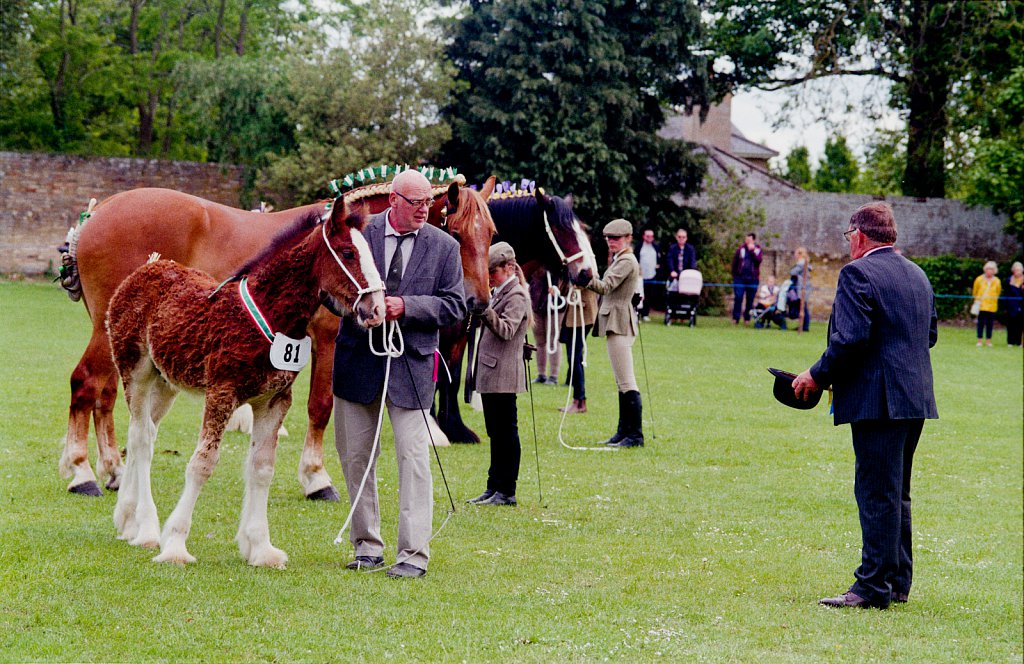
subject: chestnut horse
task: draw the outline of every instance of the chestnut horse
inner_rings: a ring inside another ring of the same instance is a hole
[[[134,545],[162,550],[155,560],[182,564],[195,561],[186,548],[194,508],[202,488],[217,465],[225,424],[238,405],[249,403],[254,409],[252,440],[245,466],[245,492],[237,541],[243,557],[252,565],[284,568],[288,556],[270,544],[267,508],[269,489],[273,477],[279,428],[291,403],[291,385],[307,360],[300,342],[313,315],[325,300],[338,308],[354,311],[360,324],[371,328],[384,322],[384,289],[369,247],[360,232],[366,220],[361,212],[349,214],[347,205],[339,197],[328,220],[321,223],[318,210],[306,214],[222,285],[209,275],[168,260],[155,260],[134,271],[116,290],[109,304],[106,322],[113,358],[122,382],[130,414],[126,466],[113,518],[120,538]],[[186,468],[184,491],[161,532],[150,484],[150,471],[158,425],[180,390],[205,393],[204,410],[198,445]]]
[[[520,189],[510,191],[506,189],[501,193],[492,193],[486,201],[497,232],[495,239],[508,242],[516,253],[517,260],[528,279],[539,269],[546,269],[557,275],[565,273],[573,279],[581,272],[589,270],[591,274],[596,273],[596,265],[589,240],[572,208],[572,196],[561,197],[548,195],[539,189]],[[480,440],[478,435],[466,426],[461,417],[458,398],[462,357],[467,337],[465,325],[457,329],[447,329],[441,339],[442,354],[450,358],[452,381],[448,381],[447,376],[439,375],[437,420],[440,427],[451,442],[475,443]],[[473,367],[468,367],[467,376],[472,372]]]
[[[123,469],[114,431],[113,409],[117,394],[117,378],[111,361],[104,319],[108,303],[118,285],[153,252],[223,279],[268,243],[273,234],[311,211],[324,212],[324,202],[268,214],[240,210],[172,190],[144,188],[118,193],[101,202],[78,230],[76,260],[82,298],[92,321],[92,338],[71,376],[71,399],[68,430],[60,463],[61,475],[72,478],[67,490],[89,496],[101,496],[97,473],[111,491],[118,488]],[[323,465],[322,436],[331,412],[331,361],[319,362],[316,357],[331,357],[338,320],[323,309],[314,318],[310,333],[314,340],[313,374],[308,409],[310,421],[299,469],[299,480],[309,498],[337,499],[338,495]],[[478,309],[490,300],[486,256],[490,240],[490,223],[472,203],[461,204],[465,190],[454,184],[432,188],[436,200],[427,221],[437,226],[445,226],[445,212],[462,229],[481,229],[459,235],[468,300]],[[346,193],[346,201],[365,203],[372,212],[387,207],[387,185],[371,185]],[[99,455],[96,475],[89,464],[88,451],[90,418],[94,422]],[[456,221],[459,215],[473,215],[474,223]]]

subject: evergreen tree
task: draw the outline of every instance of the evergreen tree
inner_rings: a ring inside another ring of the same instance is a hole
[[[847,145],[845,137],[839,135],[825,141],[824,158],[813,178],[814,189],[825,192],[853,192],[859,173],[859,167],[855,157]]]
[[[452,24],[448,55],[457,67],[460,84],[444,112],[452,126],[453,139],[445,148],[446,161],[462,164],[469,177],[478,181],[491,174],[510,180],[527,177],[556,194],[572,193],[582,216],[598,226],[615,217],[626,217],[635,222],[658,221],[670,226],[686,214],[669,198],[678,192],[695,193],[701,184],[704,168],[685,143],[658,137],[668,104],[687,108],[708,103],[707,61],[691,49],[699,36],[700,15],[691,1],[624,2],[564,0],[471,0],[468,13]]]
[[[792,183],[802,187],[806,187],[812,182],[812,174],[809,159],[809,150],[804,146],[798,146],[793,148],[786,158],[786,170],[784,177]]]

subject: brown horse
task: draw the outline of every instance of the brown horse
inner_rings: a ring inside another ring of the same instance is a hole
[[[268,493],[274,470],[278,430],[291,403],[291,386],[307,358],[300,342],[313,315],[325,300],[342,309],[354,311],[359,322],[368,327],[384,322],[383,286],[369,247],[360,232],[366,220],[361,212],[349,214],[347,205],[338,198],[328,221],[320,223],[320,213],[314,210],[277,236],[271,244],[245,265],[222,288],[212,276],[167,260],[156,260],[136,270],[118,287],[109,303],[106,323],[114,361],[121,378],[130,414],[126,467],[113,518],[120,537],[137,546],[162,548],[157,562],[195,562],[185,547],[195,505],[202,487],[217,465],[221,440],[228,418],[240,404],[250,403],[254,414],[252,440],[245,468],[245,494],[237,539],[242,555],[251,565],[283,568],[288,556],[270,544],[267,516]],[[197,447],[186,468],[184,491],[161,533],[150,485],[150,469],[157,429],[179,390],[205,393],[203,420]]]
[[[117,194],[101,202],[78,233],[76,257],[82,298],[92,321],[92,338],[71,376],[71,399],[68,430],[60,463],[61,474],[72,478],[67,490],[96,497],[102,494],[88,459],[88,435],[91,418],[94,422],[99,453],[97,473],[109,489],[117,490],[123,469],[114,431],[113,409],[117,394],[117,378],[110,356],[104,317],[115,288],[153,252],[210,274],[217,279],[225,278],[268,243],[273,234],[311,211],[324,212],[323,202],[274,213],[243,211],[172,190],[143,188]],[[323,464],[322,437],[331,413],[331,361],[317,361],[318,356],[331,358],[338,319],[323,309],[314,318],[309,331],[314,340],[313,374],[308,409],[310,421],[299,469],[300,482],[309,498],[337,499],[337,493]],[[446,212],[453,227],[475,230],[459,234],[468,300],[485,307],[489,297],[485,249],[490,245],[490,224],[472,204],[462,205],[460,191],[470,191],[456,186],[434,186],[435,203],[430,210],[429,223],[444,227]],[[365,203],[372,212],[387,206],[387,184],[366,186],[346,194],[346,201]],[[463,214],[477,222],[460,224],[456,218]]]

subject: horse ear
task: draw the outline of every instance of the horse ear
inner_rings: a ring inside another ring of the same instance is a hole
[[[328,231],[333,234],[340,231],[343,227],[354,228],[361,231],[365,224],[365,203],[361,204],[349,205],[342,195],[334,200],[332,206],[331,215],[328,224]]]
[[[571,209],[573,207],[574,199],[573,195],[570,193],[564,197],[564,200]]]
[[[496,176],[492,175],[485,182],[483,186],[481,191],[481,195],[485,202],[489,199],[493,192],[496,184]]]
[[[456,212],[459,206],[459,186],[457,182],[453,182],[448,186],[447,197],[447,214],[450,215]]]
[[[542,207],[546,206],[547,201],[547,197],[542,190],[538,187],[535,192],[535,196],[538,203]]]

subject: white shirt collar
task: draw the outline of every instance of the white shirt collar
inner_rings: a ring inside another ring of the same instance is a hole
[[[862,258],[883,249],[892,249],[894,245],[889,244],[876,247],[864,253],[861,257]]]
[[[385,211],[385,237],[390,236],[412,236],[414,237],[418,235],[419,229],[406,233],[400,233],[394,229],[390,221],[390,208]]]
[[[513,274],[508,277],[503,283],[496,287],[492,291],[492,295],[496,295],[505,288],[508,284],[514,280],[517,280],[517,275]]]

